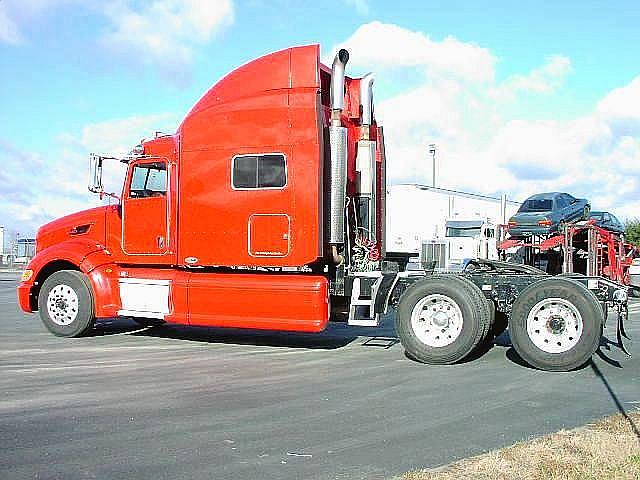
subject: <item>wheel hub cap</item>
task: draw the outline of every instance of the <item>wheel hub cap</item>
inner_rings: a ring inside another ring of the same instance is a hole
[[[553,316],[547,323],[547,329],[552,333],[558,335],[564,332],[565,328],[565,322],[563,318],[557,316]]]
[[[451,344],[458,338],[462,330],[463,322],[462,313],[459,306],[454,300],[447,296],[439,294],[432,294],[425,297],[418,302],[413,309],[411,317],[411,325],[414,333],[419,340],[430,347],[443,347]]]
[[[583,322],[581,314],[575,306],[567,300],[559,298],[547,298],[537,303],[531,310],[527,318],[527,333],[533,344],[541,350],[548,353],[562,353],[568,351],[577,345],[583,333]]]
[[[49,293],[47,299],[47,309],[50,319],[56,324],[63,326],[69,325],[77,318],[79,304],[77,295],[73,289],[67,285],[61,284],[54,287]]]

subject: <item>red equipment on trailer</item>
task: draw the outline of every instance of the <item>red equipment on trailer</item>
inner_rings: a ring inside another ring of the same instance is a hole
[[[530,264],[536,263],[536,253],[548,253],[547,272],[551,274],[566,273],[578,273],[588,276],[601,276],[624,285],[629,285],[629,268],[633,260],[639,253],[637,247],[624,241],[623,236],[604,229],[596,225],[594,220],[566,224],[564,232],[535,241],[516,239],[507,239],[498,244],[498,249],[504,252],[509,249],[521,247],[530,250],[525,257]],[[557,257],[561,262],[551,262],[554,249],[561,252]]]

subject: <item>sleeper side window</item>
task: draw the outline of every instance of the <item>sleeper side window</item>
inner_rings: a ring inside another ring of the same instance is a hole
[[[258,189],[281,188],[285,187],[287,183],[286,157],[282,154],[261,154],[259,155],[247,155],[235,156],[232,161],[232,184],[234,189]]]

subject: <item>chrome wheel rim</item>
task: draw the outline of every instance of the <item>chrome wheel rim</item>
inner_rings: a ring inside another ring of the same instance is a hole
[[[432,294],[423,298],[414,306],[411,316],[411,326],[414,333],[421,342],[431,347],[444,347],[453,343],[459,336],[462,330],[463,322],[463,316],[460,308],[454,300],[447,296],[439,294]]]
[[[581,314],[571,302],[560,298],[548,298],[536,303],[527,316],[527,334],[536,347],[547,353],[556,354],[567,352],[578,344],[583,332],[583,322]]]
[[[47,299],[47,308],[50,319],[56,324],[62,326],[67,326],[71,324],[77,316],[79,303],[77,294],[72,287],[64,284],[58,284],[49,293]]]

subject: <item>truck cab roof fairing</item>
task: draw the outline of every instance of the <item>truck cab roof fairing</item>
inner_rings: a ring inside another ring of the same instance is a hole
[[[257,93],[272,90],[292,88],[320,88],[319,73],[320,66],[319,57],[319,44],[305,46],[293,47],[266,55],[251,61],[230,72],[210,88],[193,107],[183,121],[183,125],[191,115],[214,106],[245,97],[251,97]]]

